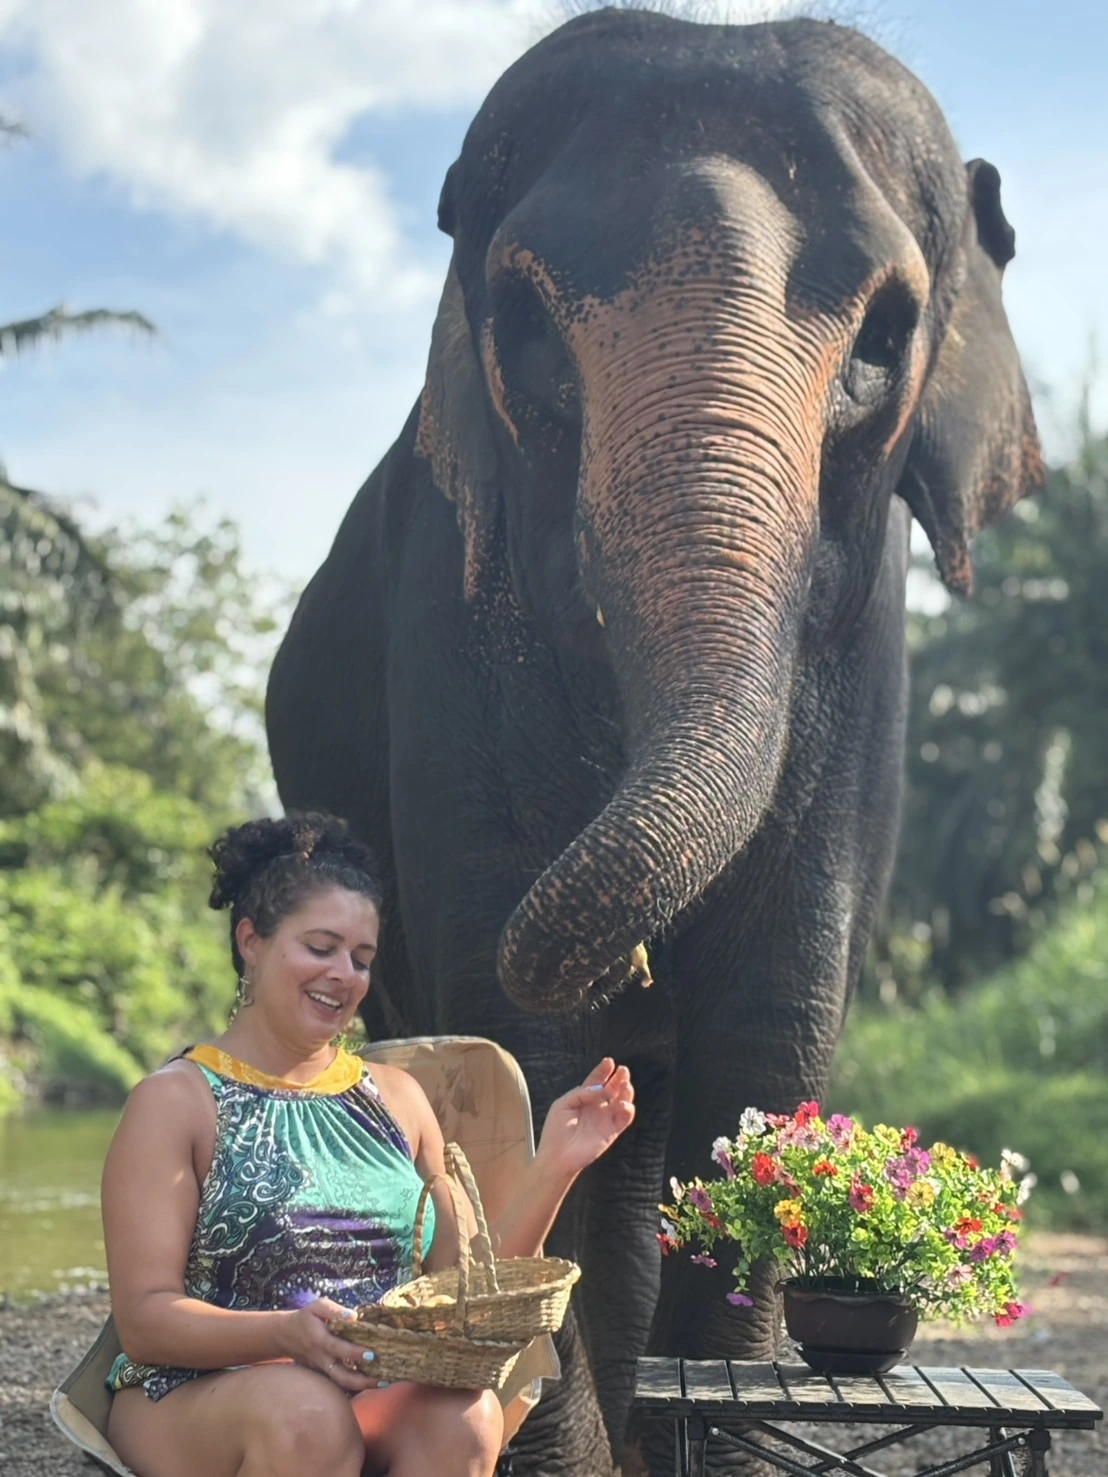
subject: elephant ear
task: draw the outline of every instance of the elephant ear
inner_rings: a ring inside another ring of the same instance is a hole
[[[953,592],[970,594],[974,583],[969,543],[982,528],[996,522],[1014,503],[1042,484],[1043,466],[1029,393],[1003,306],[1001,286],[1004,268],[1014,255],[1014,232],[1002,212],[999,171],[982,159],[966,164],[969,204],[964,245],[967,270],[917,414],[907,461],[898,488],[930,539],[942,581]]]
[[[415,451],[429,462],[433,479],[440,491],[455,504],[465,548],[464,589],[466,600],[473,600],[479,587],[481,572],[491,553],[499,504],[499,465],[487,413],[482,372],[474,346],[460,281],[452,261],[433,328],[426,380],[421,399]]]

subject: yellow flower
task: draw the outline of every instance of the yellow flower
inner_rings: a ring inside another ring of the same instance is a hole
[[[931,1147],[930,1151],[932,1162],[941,1167],[946,1167],[956,1162],[959,1156],[952,1147],[943,1142],[936,1142]]]
[[[801,1202],[797,1200],[783,1199],[774,1206],[774,1215],[783,1226],[793,1226],[802,1224],[802,1216],[803,1208]]]
[[[935,1202],[936,1192],[934,1187],[928,1180],[918,1180],[909,1187],[905,1197],[908,1204],[914,1208],[921,1209],[929,1208]]]

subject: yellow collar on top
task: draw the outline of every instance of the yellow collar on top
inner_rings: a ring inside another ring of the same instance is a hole
[[[265,1089],[333,1095],[347,1091],[362,1079],[365,1064],[360,1058],[342,1048],[338,1048],[334,1059],[324,1071],[309,1082],[295,1082],[265,1073],[234,1057],[217,1047],[209,1044],[200,1044],[185,1053],[186,1059],[192,1060],[221,1076],[249,1085]]]

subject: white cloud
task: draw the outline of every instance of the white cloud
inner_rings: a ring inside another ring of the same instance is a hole
[[[4,90],[38,135],[49,137],[79,176],[100,175],[132,204],[195,219],[268,251],[338,270],[355,303],[404,308],[438,290],[404,237],[383,161],[358,165],[335,156],[351,125],[364,115],[474,107],[507,64],[547,28],[589,4],[566,0],[0,0],[0,41],[25,63]],[[706,19],[779,13],[789,0],[687,0],[673,8]]]
[[[334,152],[353,122],[364,114],[397,109],[444,109],[474,104],[533,34],[543,0],[362,0],[0,0],[0,40],[27,61],[26,69],[5,89],[38,134],[50,137],[78,174],[106,176],[135,206],[178,213],[295,260],[336,264],[359,297],[386,284],[391,305],[408,303],[433,287],[406,251],[384,168],[341,161]]]

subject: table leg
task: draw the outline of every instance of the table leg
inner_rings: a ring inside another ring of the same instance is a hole
[[[688,1465],[689,1477],[704,1477],[706,1469],[706,1453],[709,1430],[706,1420],[694,1418],[687,1422],[687,1437],[689,1452],[689,1460]]]
[[[1030,1451],[1030,1464],[1028,1468],[1028,1477],[1048,1477],[1048,1465],[1047,1458],[1051,1445],[1051,1436],[1049,1430],[1038,1429],[1029,1431],[1027,1435],[1027,1445]]]

